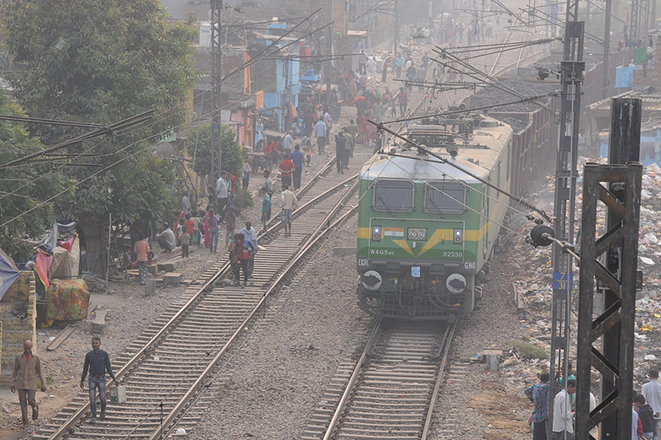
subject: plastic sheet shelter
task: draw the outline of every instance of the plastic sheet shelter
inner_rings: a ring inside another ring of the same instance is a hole
[[[14,262],[0,247],[0,300],[3,298],[6,292],[11,286],[19,275],[19,271]]]

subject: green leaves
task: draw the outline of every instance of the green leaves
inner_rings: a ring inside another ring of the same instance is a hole
[[[21,164],[0,170],[0,226],[0,242],[0,246],[11,256],[20,262],[26,261],[33,253],[33,248],[23,240],[24,238],[37,239],[53,224],[52,204],[43,202],[72,186],[72,183],[66,180],[62,173],[49,162],[36,162],[28,164]],[[21,124],[8,121],[0,121],[0,164],[4,164],[28,154],[40,151],[44,148],[37,140],[29,137],[27,132]],[[9,103],[4,91],[0,91],[0,113],[4,115],[25,116],[18,106]]]
[[[189,156],[193,159],[193,168],[196,173],[203,175],[209,175],[211,172],[211,124],[207,123],[201,125],[190,131],[187,142],[187,148]],[[234,131],[225,125],[221,125],[222,147],[222,153],[221,157],[222,165],[222,169],[229,171],[239,178],[242,176],[243,157],[241,148],[236,138]]]
[[[37,117],[110,124],[150,109],[155,110],[155,116],[150,122],[107,137],[90,140],[66,149],[69,153],[97,153],[101,155],[77,158],[76,162],[92,166],[66,168],[67,177],[77,182],[75,193],[67,200],[57,199],[55,210],[62,218],[75,219],[92,216],[103,218],[110,212],[119,224],[141,222],[156,226],[177,207],[176,180],[171,164],[153,157],[153,148],[160,133],[174,127],[176,132],[188,119],[188,96],[197,77],[191,62],[193,29],[190,23],[170,21],[158,0],[64,0],[56,2],[36,2],[29,0],[16,0],[2,4],[3,28],[8,50],[20,66],[9,79],[18,100],[29,115]],[[30,126],[32,134],[39,137],[45,145],[52,145],[85,133],[87,129],[56,126]]]

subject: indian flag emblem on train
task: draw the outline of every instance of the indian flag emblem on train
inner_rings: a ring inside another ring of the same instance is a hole
[[[383,229],[384,233],[384,237],[404,237],[404,228],[386,227]]]

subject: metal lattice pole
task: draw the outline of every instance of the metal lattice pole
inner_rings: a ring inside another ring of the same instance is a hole
[[[561,64],[561,77],[562,89],[557,161],[554,212],[554,236],[561,241],[573,243],[578,151],[578,140],[582,81],[585,64],[582,60],[583,52],[584,22],[578,21],[578,0],[567,0],[563,60]],[[568,367],[570,339],[571,291],[573,287],[573,264],[571,256],[559,246],[555,244],[553,256],[554,263],[552,313],[551,355],[550,370],[552,383],[549,396],[550,421],[553,415],[553,399],[561,388],[555,381],[556,371],[561,371],[564,378],[568,377]]]
[[[579,431],[585,433],[596,424],[601,423],[599,431],[601,439],[626,438],[631,435],[631,405],[633,390],[633,353],[638,235],[642,166],[637,162],[639,158],[642,101],[638,99],[613,99],[610,132],[609,167],[586,166],[584,181],[579,310],[577,384],[577,439]],[[589,417],[589,390],[592,367],[601,373],[601,403]],[[599,200],[607,206],[606,232],[595,242],[596,205]],[[593,297],[603,298],[601,307],[593,307]],[[601,339],[601,351],[592,345]],[[595,277],[598,283],[595,296]],[[607,187],[601,186],[602,182],[608,183]]]
[[[213,179],[213,185],[220,176],[222,168],[222,143],[221,120],[222,99],[221,96],[221,62],[222,54],[220,28],[221,22],[222,0],[210,0],[211,14],[211,46],[212,69],[211,74],[212,86],[211,90],[212,96],[212,125],[211,148],[211,179]]]

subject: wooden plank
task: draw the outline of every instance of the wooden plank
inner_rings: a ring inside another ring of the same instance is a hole
[[[47,351],[52,351],[58,348],[73,332],[78,326],[78,322],[74,323],[69,323],[56,337],[46,348]],[[88,316],[94,312],[97,306],[93,305],[88,311]]]

